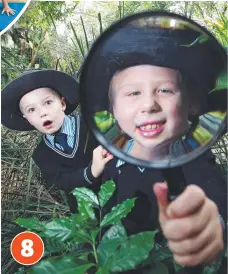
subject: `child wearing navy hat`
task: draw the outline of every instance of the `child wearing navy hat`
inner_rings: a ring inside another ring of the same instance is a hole
[[[75,109],[78,103],[78,83],[74,78],[67,74],[59,71],[51,70],[39,70],[25,73],[7,85],[1,92],[2,108],[2,124],[7,127],[14,130],[24,131],[37,130],[43,134],[41,141],[35,149],[32,156],[35,162],[40,169],[42,174],[46,181],[56,185],[60,189],[66,191],[70,208],[72,212],[76,212],[76,204],[75,199],[72,194],[68,194],[76,187],[87,186],[94,189],[99,186],[100,178],[105,165],[113,156],[105,157],[106,152],[95,140],[89,132],[82,118],[79,114],[75,115],[70,115]]]
[[[96,49],[89,68],[87,85],[93,83],[91,94],[91,105],[95,106],[94,111],[111,110],[119,126],[131,139],[124,148],[125,152],[137,158],[152,160],[159,156],[163,157],[169,153],[169,147],[173,140],[188,130],[188,119],[196,126],[199,124],[199,116],[210,111],[217,111],[217,102],[208,99],[208,94],[215,86],[217,76],[226,70],[224,59],[219,57],[209,36],[203,34],[199,31],[181,26],[176,28],[166,28],[155,26],[139,26],[135,24],[130,24],[115,32],[103,43],[102,47]],[[121,160],[115,158],[106,165],[103,181],[113,179],[117,185],[115,195],[109,205],[111,207],[129,198],[138,197],[132,211],[123,222],[129,234],[149,230],[153,230],[160,226],[176,261],[180,264],[187,266],[192,266],[213,261],[223,248],[223,240],[226,216],[227,200],[227,190],[225,182],[216,166],[213,154],[209,152],[181,167],[187,184],[183,193],[174,201],[168,204],[167,199],[168,185],[163,183],[165,179],[161,170],[142,168],[128,164]],[[218,112],[222,117],[214,116],[212,124],[210,119],[201,121],[209,133],[213,132],[213,127],[218,127],[226,114]],[[196,137],[194,141],[201,145],[200,141]],[[222,95],[227,94],[222,89]]]

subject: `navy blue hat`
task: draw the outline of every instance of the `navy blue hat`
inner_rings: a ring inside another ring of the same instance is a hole
[[[60,96],[65,98],[66,106],[65,114],[69,114],[73,112],[77,106],[78,102],[78,91],[79,85],[77,81],[71,76],[63,72],[55,70],[32,70],[22,74],[20,77],[19,77],[11,82],[2,90],[1,95],[1,110],[2,124],[7,127],[11,129],[22,131],[27,131],[36,129],[23,117],[19,107],[19,103],[22,97],[29,92],[35,89],[46,87],[50,88],[57,92]]]
[[[95,52],[90,55],[90,62],[86,68],[86,80],[87,78],[86,88],[91,96],[88,99],[95,111],[104,109],[108,109],[108,90],[111,79],[116,72],[125,68],[139,65],[146,64],[174,69],[178,70],[186,76],[191,85],[201,92],[206,95],[215,87],[216,80],[220,73],[227,70],[223,55],[217,53],[218,46],[215,41],[208,35],[199,30],[193,29],[187,26],[183,28],[164,28],[156,26],[139,26],[130,24],[107,36],[107,37],[99,47],[97,47]]]

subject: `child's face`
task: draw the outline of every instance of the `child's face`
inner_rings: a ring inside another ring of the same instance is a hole
[[[181,86],[181,81],[180,76],[177,71],[168,68],[158,67],[150,65],[141,65],[128,68],[116,74],[112,79],[110,87],[112,94],[113,113],[121,129],[134,139],[138,144],[147,149],[159,148],[159,146],[169,145],[172,141],[184,133],[188,127],[188,109],[189,111],[187,92]]]
[[[42,88],[36,89],[24,95],[20,101],[19,105],[24,117],[28,120],[28,122],[32,125],[39,131],[46,134],[53,134],[58,131],[61,127],[64,119],[66,106],[64,99],[59,97],[55,92],[49,88]]]

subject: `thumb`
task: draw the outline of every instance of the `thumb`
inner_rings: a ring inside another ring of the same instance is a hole
[[[153,186],[153,190],[155,194],[157,200],[159,212],[159,221],[161,225],[162,226],[163,226],[168,218],[167,213],[168,201],[167,197],[168,193],[168,187],[166,183],[167,182],[162,182],[164,183],[157,183]]]
[[[105,165],[107,163],[112,159],[113,159],[113,155],[109,154],[111,155],[105,156],[107,157],[103,159]]]

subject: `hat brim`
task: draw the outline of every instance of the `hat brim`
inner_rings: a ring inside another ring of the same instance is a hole
[[[84,67],[83,75],[81,79],[86,78],[85,84],[86,88],[89,92],[88,100],[90,108],[94,108],[94,112],[109,109],[109,103],[108,92],[111,79],[116,72],[126,68],[145,64],[173,69],[177,70],[182,73],[191,85],[196,87],[203,95],[207,95],[215,86],[216,79],[227,67],[225,54],[218,43],[203,31],[194,29],[190,27],[183,29],[169,29],[158,27],[145,27],[133,26],[129,24],[118,29],[114,29],[105,35],[94,45],[94,49],[89,55]],[[196,43],[195,41],[199,41],[203,37],[205,41]]]
[[[29,92],[36,89],[44,87],[52,88],[54,90],[61,96],[65,98],[66,106],[65,114],[69,114],[73,112],[77,106],[79,101],[79,85],[77,81],[71,76],[63,72],[58,71],[54,70],[42,70],[38,71],[33,71],[22,75],[10,83],[2,90],[1,95],[1,103],[2,111],[1,109],[2,124],[8,128],[15,130],[23,131],[36,130],[22,115],[19,108],[19,103],[22,97]]]

